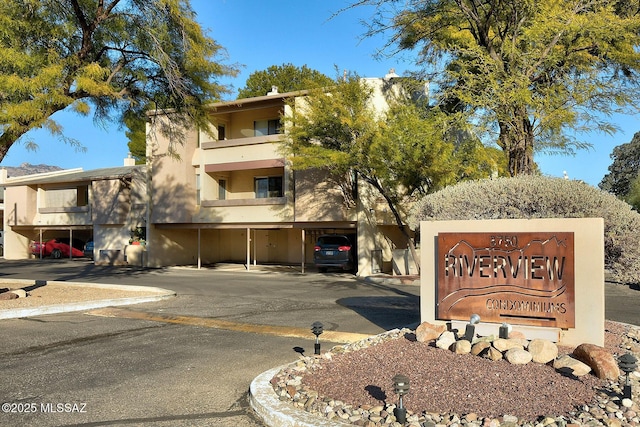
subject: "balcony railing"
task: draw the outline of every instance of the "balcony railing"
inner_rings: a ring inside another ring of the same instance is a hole
[[[249,145],[254,145],[261,144],[278,142],[282,140],[282,134],[273,134],[275,135],[270,135],[250,137],[238,138],[221,140],[204,142],[201,143],[201,148],[204,150],[231,147]]]
[[[278,205],[285,205],[287,202],[287,197],[273,197],[269,198],[263,198],[241,199],[210,200],[201,200],[201,207],[223,207],[246,206],[255,206]]]

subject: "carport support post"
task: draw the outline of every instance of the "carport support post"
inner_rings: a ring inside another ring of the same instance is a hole
[[[301,267],[301,271],[304,275],[305,271],[305,257],[306,253],[305,249],[305,231],[303,228],[301,232],[302,249],[301,253],[302,253]]]
[[[39,254],[39,258],[42,259],[43,257],[43,242],[42,244],[43,236],[43,232],[41,227],[39,230],[39,243],[40,241],[39,249],[40,247]]]
[[[251,241],[250,236],[251,229],[247,227],[246,232],[246,267],[247,271],[250,271],[250,239]]]
[[[69,231],[69,258],[72,259],[73,257],[73,233],[71,228]]]
[[[197,247],[198,245],[197,252],[197,268],[198,270],[201,269],[201,228],[198,228],[197,231]]]

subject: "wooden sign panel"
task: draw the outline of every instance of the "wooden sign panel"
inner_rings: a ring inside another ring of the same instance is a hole
[[[471,314],[478,314],[483,322],[508,323],[512,324],[567,328],[575,328],[575,291],[574,234],[570,232],[539,232],[511,233],[439,233],[437,239],[437,320],[469,320]]]

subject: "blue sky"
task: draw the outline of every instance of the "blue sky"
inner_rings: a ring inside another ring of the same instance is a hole
[[[399,75],[413,69],[411,62],[399,57],[377,60],[373,57],[377,50],[383,47],[386,40],[380,37],[367,39],[361,38],[366,29],[361,22],[370,20],[373,10],[366,8],[349,9],[337,15],[333,15],[350,4],[352,0],[192,0],[192,5],[198,16],[198,20],[214,39],[228,50],[228,62],[242,65],[241,72],[236,78],[223,79],[221,83],[233,85],[233,96],[252,72],[265,69],[272,65],[291,63],[297,66],[306,65],[334,78],[337,69],[353,71],[364,77],[382,77],[393,67]],[[71,113],[61,112],[54,116],[63,126],[67,135],[80,141],[87,150],[80,151],[59,141],[42,131],[30,133],[40,147],[35,151],[28,150],[24,145],[17,144],[12,147],[0,166],[17,166],[23,163],[55,165],[64,168],[82,168],[86,170],[122,165],[128,151],[124,130],[113,124],[104,127],[94,124],[91,117],[84,118]],[[620,127],[621,131],[612,136],[598,134],[588,135],[586,140],[594,146],[591,150],[581,151],[575,156],[535,156],[544,174],[561,177],[566,170],[570,178],[582,180],[596,186],[606,173],[611,161],[609,155],[615,146],[630,141],[636,131],[640,131],[638,116],[614,116],[611,120]]]

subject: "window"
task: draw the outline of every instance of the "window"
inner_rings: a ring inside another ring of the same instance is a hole
[[[262,136],[269,135],[278,134],[280,130],[280,119],[272,119],[270,120],[266,120],[254,121],[254,136]]]
[[[219,125],[217,126],[218,136],[218,140],[225,140],[226,138],[226,132],[225,125]]]
[[[263,177],[255,178],[255,190],[256,198],[262,198],[283,197],[283,180],[282,176],[277,176],[275,177]]]
[[[88,206],[89,192],[88,185],[81,185],[75,188],[51,189],[44,189],[44,207],[50,208],[53,207],[79,207]]]
[[[227,187],[227,180],[225,179],[219,179],[218,182],[218,199],[220,200],[224,200],[226,199]]]

